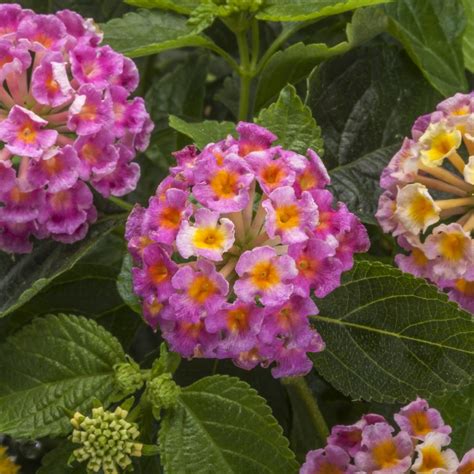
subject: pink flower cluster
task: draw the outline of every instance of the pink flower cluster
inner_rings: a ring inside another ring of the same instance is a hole
[[[16,253],[27,253],[31,251],[31,236],[41,239],[49,237],[60,242],[69,243],[82,239],[96,216],[92,192],[87,183],[105,197],[125,195],[136,187],[140,172],[139,166],[133,161],[136,151],[146,149],[153,126],[141,98],[128,98],[138,85],[138,72],[133,62],[107,46],[99,47],[102,37],[91,20],[85,20],[78,14],[66,9],[53,15],[40,15],[14,4],[1,4],[0,9],[0,249]]]
[[[378,211],[376,215],[384,231],[393,234],[404,251],[396,257],[396,262],[402,270],[428,279],[449,293],[449,297],[468,310],[474,313],[474,246],[472,235],[474,228],[474,93],[456,95],[440,103],[435,112],[419,117],[412,128],[412,137],[405,139],[402,146],[382,174],[380,184],[385,191],[380,198]]]
[[[353,266],[353,253],[366,251],[369,243],[365,229],[355,216],[341,203],[333,208],[333,196],[325,188],[329,182],[327,171],[316,153],[309,149],[306,157],[273,145],[276,137],[267,130],[254,124],[240,122],[237,128],[239,140],[230,136],[223,141],[209,144],[199,154],[193,145],[175,153],[177,165],[159,186],[147,209],[136,205],[128,221],[126,237],[137,266],[133,270],[134,290],[142,298],[144,318],[155,329],[158,325],[172,349],[186,357],[229,358],[240,367],[250,369],[259,364],[266,366],[274,363],[273,376],[278,377],[307,373],[312,367],[306,353],[322,351],[325,343],[309,323],[309,317],[318,311],[310,296],[323,297],[340,285],[341,273]]]
[[[300,469],[300,474],[325,474],[329,473],[350,474],[404,474],[408,472],[428,474],[471,474],[474,470],[474,448],[467,452],[460,463],[453,449],[446,448],[450,443],[451,427],[445,424],[438,410],[430,408],[426,400],[418,398],[393,415],[400,430],[394,435],[395,430],[384,417],[376,414],[368,414],[352,425],[337,425],[333,427],[325,448],[311,451],[307,454],[306,461]]]

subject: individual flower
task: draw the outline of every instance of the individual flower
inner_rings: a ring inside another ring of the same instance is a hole
[[[33,239],[51,238],[64,243],[71,243],[84,238],[90,225],[96,218],[98,212],[90,199],[92,188],[104,197],[122,196],[134,190],[140,175],[139,165],[133,161],[137,151],[142,151],[147,147],[153,126],[141,98],[130,96],[138,84],[138,73],[133,61],[114,51],[108,46],[100,46],[103,37],[93,22],[68,9],[47,15],[40,15],[16,5],[1,4],[0,12],[0,250],[15,253],[31,252]]]
[[[270,367],[274,377],[296,376],[309,372],[313,364],[307,354],[323,351],[325,342],[311,325],[319,310],[311,298],[323,297],[338,286],[342,272],[352,266],[354,253],[367,250],[369,242],[365,229],[343,204],[333,204],[333,196],[325,187],[330,180],[320,158],[310,149],[305,156],[272,145],[277,137],[259,125],[240,122],[237,127],[238,139],[231,135],[218,142],[205,145],[200,153],[193,144],[174,154],[178,163],[158,186],[147,207],[135,206],[128,219],[125,234],[134,263],[132,273],[134,290],[141,300],[144,319],[154,329],[159,329],[171,348],[185,357],[231,359],[235,365],[248,370],[257,366]],[[113,90],[109,96],[123,114],[120,94]]]
[[[234,290],[237,296],[244,301],[249,302],[254,301],[255,297],[258,297],[264,305],[275,306],[287,301],[293,292],[294,288],[291,282],[296,276],[297,272],[294,260],[288,256],[278,256],[274,248],[267,246],[263,246],[250,251],[247,251],[242,254],[235,268],[236,273],[239,277],[234,286]]]
[[[413,472],[417,473],[432,474],[450,474],[455,472],[459,464],[458,458],[453,450],[449,449],[441,449],[450,444],[450,437],[446,434],[436,432],[428,433],[423,442],[416,447],[417,456],[412,468]]]
[[[363,429],[361,442],[362,450],[357,453],[354,458],[355,464],[360,471],[365,472],[373,472],[379,474],[404,474],[411,467],[411,459],[413,448],[412,442],[408,433],[401,431],[396,436],[392,436],[393,428],[385,422],[367,426]]]
[[[234,242],[234,225],[232,221],[226,218],[219,219],[219,213],[217,213],[205,208],[200,208],[194,214],[194,224],[190,224],[187,220],[183,222],[176,238],[176,243],[178,250],[182,257],[187,258],[194,255],[207,258],[214,261],[222,260],[223,253],[228,251],[232,246]]]
[[[97,472],[102,469],[105,474],[116,474],[121,469],[125,469],[132,464],[132,457],[141,457],[143,444],[136,440],[140,435],[136,424],[127,421],[128,412],[118,406],[113,412],[107,411],[102,407],[92,409],[92,416],[88,417],[76,412],[71,420],[73,431],[71,437],[72,443],[82,445],[73,451],[72,457],[79,462],[87,464],[87,469],[93,472]]]
[[[309,192],[303,192],[300,199],[297,199],[293,188],[288,186],[284,186],[272,191],[269,195],[269,199],[262,202],[262,205],[266,211],[267,215],[265,225],[268,235],[272,238],[279,236],[284,244],[300,243],[308,240],[309,236],[307,231],[315,226],[318,221],[318,208]]]
[[[330,473],[345,474],[355,473],[356,469],[355,466],[351,465],[349,455],[342,449],[336,446],[329,445],[324,449],[320,449],[308,452],[305,462],[300,470],[300,474],[326,474]]]
[[[383,230],[395,236],[402,250],[394,259],[402,270],[428,279],[443,289],[464,308],[472,312],[474,305],[474,293],[470,293],[469,288],[474,276],[469,274],[473,263],[474,197],[474,96],[470,94],[457,94],[440,103],[435,112],[423,116],[417,119],[412,129],[412,137],[404,140],[402,147],[382,173],[380,184],[384,191],[379,200],[379,208],[376,215]]]
[[[428,402],[418,397],[417,399],[401,409],[399,413],[395,414],[394,418],[399,427],[403,430],[407,432],[413,437],[417,439],[424,440],[429,433],[436,432],[448,435],[451,433],[451,427],[445,424],[438,410],[429,407]]]

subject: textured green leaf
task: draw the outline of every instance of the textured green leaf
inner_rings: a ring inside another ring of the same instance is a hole
[[[135,312],[141,315],[141,306],[140,302],[138,298],[135,294],[133,290],[133,286],[132,275],[131,271],[133,266],[133,260],[131,255],[127,254],[123,260],[121,269],[117,279],[117,290],[125,304]]]
[[[0,342],[36,317],[51,314],[79,314],[94,319],[118,338],[125,347],[129,345],[133,338],[135,330],[141,321],[123,301],[117,289],[117,277],[120,269],[113,265],[93,264],[86,264],[81,261],[71,270],[57,278],[31,300],[0,322]]]
[[[461,0],[399,0],[385,8],[389,17],[389,30],[404,46],[410,56],[433,86],[446,97],[467,89],[467,82],[464,69],[462,46],[462,36],[466,25],[466,21]]]
[[[63,273],[72,268],[80,259],[103,239],[118,225],[123,222],[123,217],[107,217],[93,226],[85,239],[75,244],[69,245],[59,244],[49,240],[38,242],[31,254],[18,257],[12,257],[4,253],[0,253],[0,301],[0,317],[5,316],[21,306],[28,301],[53,280]]]
[[[178,407],[174,411],[166,413],[160,433],[160,445],[162,449],[162,464],[168,474],[183,474],[187,473],[200,474],[215,472],[222,474],[249,474],[278,473],[287,474],[296,473],[298,468],[293,454],[288,447],[288,441],[283,437],[281,428],[273,417],[264,399],[245,383],[236,378],[224,376],[214,376],[201,379],[183,390]]]
[[[188,123],[175,116],[171,115],[169,118],[170,127],[187,136],[190,137],[199,149],[203,149],[208,143],[214,143],[225,138],[230,134],[235,134],[235,124],[231,122],[206,121],[197,123]]]
[[[338,390],[354,399],[372,400],[381,402],[408,401],[418,396],[429,396],[436,392],[455,391],[472,380],[474,372],[474,322],[471,315],[459,309],[457,305],[447,301],[447,295],[439,293],[436,288],[425,281],[404,273],[393,267],[377,262],[357,262],[353,270],[345,275],[341,286],[324,299],[317,301],[319,315],[313,318],[314,324],[326,343],[326,350],[311,357],[318,372]]]
[[[402,50],[377,41],[369,46],[357,49],[325,63],[310,78],[307,102],[323,134],[325,149],[324,162],[330,170],[333,184],[332,189],[337,199],[343,201],[367,223],[375,223],[374,217],[380,192],[379,183],[380,174],[393,154],[401,145],[404,136],[409,135],[412,124],[418,116],[431,111],[441,97],[428,83]]]
[[[212,47],[213,43],[209,38],[195,33],[193,28],[187,24],[186,18],[173,13],[157,10],[150,11],[144,10],[128,13],[121,18],[116,18],[101,26],[105,34],[104,41],[118,51],[130,57],[139,57],[158,53],[166,50],[187,47]]]
[[[160,9],[173,11],[182,14],[189,14],[196,8],[200,5],[200,0],[125,0],[125,3],[138,7],[151,9],[156,8]]]
[[[472,383],[456,392],[452,392],[440,397],[434,397],[430,399],[430,404],[439,409],[446,423],[453,427],[453,431],[451,435],[452,441],[450,447],[456,450],[460,458],[470,449],[474,446],[474,383]]]
[[[297,94],[296,90],[292,85],[288,85],[281,92],[277,101],[269,107],[261,111],[256,122],[270,130],[278,136],[277,144],[282,145],[283,147],[302,154],[306,154],[307,149],[310,148],[321,154],[323,153],[323,141],[321,137],[321,131],[312,115],[311,110],[305,105]]]
[[[344,202],[364,223],[377,225],[375,214],[378,203],[378,198],[381,192],[379,181],[382,171],[399,148],[399,145],[392,145],[387,147],[381,148],[359,158],[349,164],[334,168],[330,173],[331,179],[331,188],[338,200]]]
[[[464,62],[467,69],[474,73],[474,3],[470,0],[462,0],[466,17],[467,23],[463,38],[463,48]]]
[[[145,97],[151,116],[157,127],[161,130],[168,127],[168,118],[170,114],[181,116],[187,120],[193,119],[197,120],[201,119],[204,102],[206,77],[208,72],[208,60],[209,58],[207,54],[191,54],[184,58],[179,58],[175,67],[169,72],[163,75],[152,83]]]
[[[291,45],[286,49],[275,53],[266,64],[260,76],[256,93],[255,108],[257,112],[272,101],[287,84],[296,84],[306,78],[320,61],[342,54],[355,47],[369,40],[386,29],[386,16],[381,9],[371,8],[363,8],[355,11],[351,22],[346,27],[347,40],[331,47],[323,43],[305,44],[301,42]]]
[[[257,18],[270,21],[301,21],[315,19],[335,15],[359,8],[389,2],[393,0],[267,0],[263,9],[257,14]]]
[[[317,64],[323,60],[336,54],[341,54],[347,51],[349,45],[346,41],[333,47],[329,47],[325,44],[311,44],[297,43],[282,51],[275,53],[264,68],[260,77],[257,89],[256,96],[255,110],[258,111],[276,97],[282,89],[288,84],[295,84],[307,77]]]
[[[69,420],[62,409],[88,411],[93,398],[99,399],[105,404],[114,391],[114,375],[113,366],[117,363],[125,361],[125,355],[119,342],[103,328],[91,320],[82,317],[59,315],[36,319],[31,325],[26,326],[0,346],[0,431],[16,437],[32,438],[46,436],[64,435],[71,429]]]

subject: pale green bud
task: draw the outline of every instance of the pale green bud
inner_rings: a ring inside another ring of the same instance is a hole
[[[166,409],[174,407],[177,403],[181,388],[173,381],[171,373],[164,373],[148,382],[147,389],[147,394],[148,398],[154,407],[158,409],[162,408]]]
[[[103,407],[93,408],[91,418],[76,412],[71,420],[74,429],[71,436],[71,442],[82,445],[73,451],[73,457],[79,462],[87,462],[87,470],[97,472],[101,469],[108,474],[117,474],[131,464],[130,456],[141,457],[143,445],[135,441],[140,435],[136,425],[126,421],[127,411],[119,407],[114,412],[106,411]]]
[[[142,374],[138,365],[133,360],[129,359],[129,362],[120,363],[114,366],[116,381],[117,385],[121,392],[128,395],[135,392],[141,388],[144,382]]]

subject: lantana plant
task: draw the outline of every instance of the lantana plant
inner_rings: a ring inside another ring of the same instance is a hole
[[[473,474],[474,272],[474,92],[474,13],[470,0],[89,0],[73,1],[20,0],[0,4],[0,474],[299,474]]]

